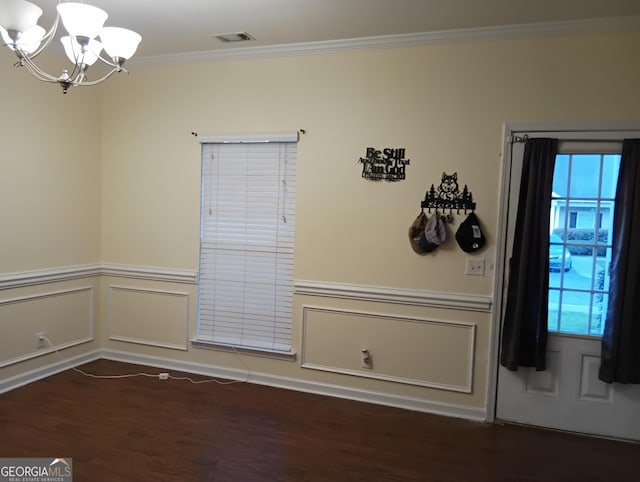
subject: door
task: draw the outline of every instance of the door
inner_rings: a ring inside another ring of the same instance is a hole
[[[639,134],[604,132],[585,133],[553,132],[527,132],[530,137],[555,137],[561,140],[555,168],[549,232],[550,253],[549,294],[549,335],[547,351],[547,370],[538,373],[534,368],[520,368],[516,373],[499,366],[496,405],[496,419],[616,438],[640,440],[640,385],[605,384],[598,379],[600,356],[600,339],[604,326],[608,296],[609,273],[608,268],[611,255],[611,231],[621,142],[601,142],[596,140],[619,139]],[[507,219],[505,258],[509,259],[512,246],[524,147],[523,142],[514,142],[507,148],[511,155],[505,159],[505,167],[511,170]],[[505,265],[503,294],[506,294],[508,279],[508,261]],[[513,132],[518,138],[526,133]]]

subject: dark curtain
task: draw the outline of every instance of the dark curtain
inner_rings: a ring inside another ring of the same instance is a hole
[[[640,383],[640,200],[640,139],[624,139],[616,196],[612,238],[612,261],[610,267],[610,279],[609,300],[602,342],[601,359],[599,377],[603,382]]]
[[[546,370],[546,357],[548,305],[549,259],[549,230],[553,177],[558,143],[558,139],[536,138],[526,140],[512,255],[511,259],[505,315],[503,323],[501,354],[501,364],[514,372],[519,366],[534,367],[538,370]]]

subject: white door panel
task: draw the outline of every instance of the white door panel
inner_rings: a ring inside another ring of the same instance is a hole
[[[640,415],[639,411],[640,385],[606,384],[598,379],[600,341],[550,334],[547,355],[547,370],[538,373],[534,368],[520,368],[516,373],[501,367],[499,373],[498,407],[497,417],[502,420],[598,435],[640,440]]]

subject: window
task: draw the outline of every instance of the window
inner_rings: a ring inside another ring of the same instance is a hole
[[[562,153],[557,155],[554,174],[551,214],[549,261],[549,310],[548,325],[549,331],[594,336],[602,336],[608,301],[609,277],[608,267],[611,259],[611,238],[615,193],[620,162],[620,154],[603,154]]]
[[[577,219],[578,213],[574,211],[570,213],[569,227],[572,228],[576,228],[577,226]]]
[[[265,142],[227,141],[210,143],[203,140],[202,151],[201,243],[200,256],[198,341],[278,352],[290,352],[293,279],[296,135]]]

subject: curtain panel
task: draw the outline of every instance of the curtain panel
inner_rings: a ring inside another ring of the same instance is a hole
[[[559,140],[547,138],[533,138],[527,140],[525,144],[522,175],[520,187],[513,250],[511,259],[506,306],[502,330],[500,363],[509,370],[516,371],[519,366],[534,367],[540,371],[546,369],[546,358],[548,306],[549,258],[549,226],[554,168]]]
[[[599,377],[603,382],[640,383],[640,139],[624,139],[615,202],[612,243],[612,259],[610,267],[610,279],[609,300],[602,342]]]

